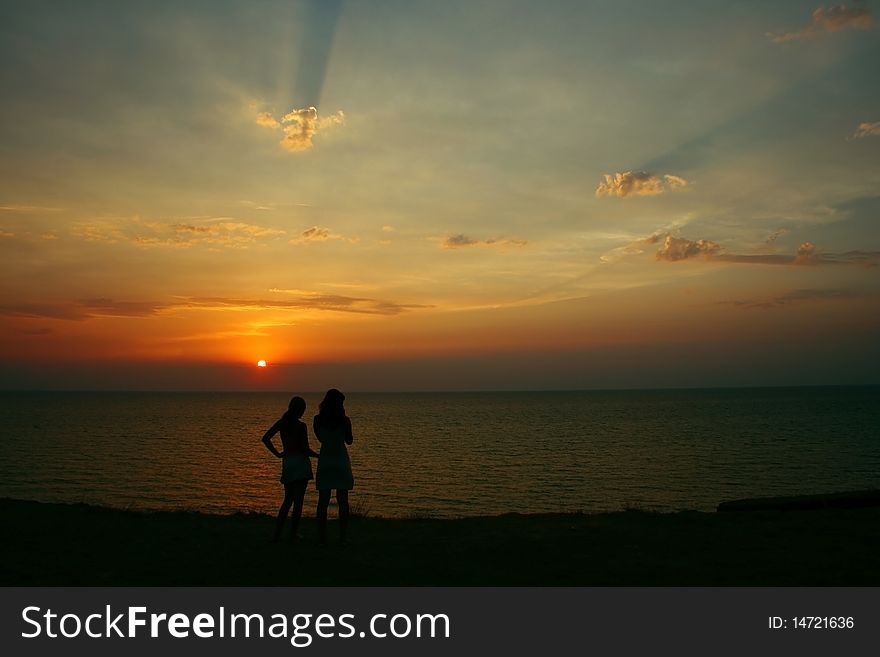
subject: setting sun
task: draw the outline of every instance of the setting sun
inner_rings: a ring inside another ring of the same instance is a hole
[[[257,362],[257,366],[263,368],[267,366],[267,362],[266,361],[261,359]]]

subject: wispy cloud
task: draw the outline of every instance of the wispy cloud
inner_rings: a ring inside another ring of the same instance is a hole
[[[866,122],[860,123],[857,129],[851,137],[851,139],[862,139],[868,137],[880,137],[880,121],[870,123]]]
[[[263,211],[271,211],[277,208],[272,204],[263,204],[259,203],[249,200],[241,200],[240,204],[246,207],[254,210]]]
[[[227,311],[295,310],[312,310],[377,315],[397,315],[408,311],[432,307],[424,304],[405,304],[381,299],[330,294],[313,293],[297,290],[273,290],[285,294],[286,298],[278,299],[267,299],[236,297],[178,297],[169,302],[117,300],[112,298],[94,298],[63,302],[32,303],[26,302],[0,304],[0,316],[39,319],[82,321],[103,317],[118,317],[141,318],[158,315],[164,311],[193,309]]]
[[[869,8],[861,5],[848,7],[842,4],[826,8],[820,7],[813,12],[811,23],[803,29],[781,33],[772,33],[768,32],[766,36],[777,43],[785,43],[798,40],[813,38],[828,32],[838,32],[849,29],[856,29],[867,30],[872,26],[872,18]]]
[[[463,234],[457,234],[446,237],[442,242],[443,249],[457,249],[469,247],[493,247],[497,248],[518,247],[523,247],[527,245],[527,241],[518,239],[473,239]]]
[[[600,256],[600,261],[607,264],[616,262],[630,256],[637,255],[642,253],[651,246],[656,244],[665,238],[668,233],[658,232],[646,238],[638,239],[631,242],[623,246],[615,248]]]
[[[274,238],[285,234],[284,230],[243,222],[229,217],[218,217],[190,223],[169,223],[137,219],[123,220],[101,220],[78,223],[71,228],[71,235],[89,241],[115,243],[130,243],[144,247],[189,248],[200,245],[207,245],[213,247],[242,248],[261,239]]]
[[[777,296],[765,299],[752,299],[736,300],[722,303],[726,305],[731,305],[747,309],[773,309],[782,308],[793,304],[819,300],[836,300],[858,298],[857,294],[848,291],[836,289],[800,289],[787,292]]]
[[[319,116],[318,110],[314,107],[292,109],[279,120],[267,111],[258,113],[255,120],[258,125],[272,129],[280,129],[283,133],[280,143],[286,150],[293,152],[300,152],[308,150],[314,146],[313,139],[318,132],[345,123],[345,115],[341,110],[324,117]]]
[[[255,121],[259,125],[265,127],[274,128],[278,128],[282,126],[273,116],[270,112],[261,112],[257,114]]]
[[[746,254],[729,252],[720,244],[710,240],[702,239],[693,240],[668,232],[658,232],[646,238],[633,241],[625,245],[614,249],[600,256],[600,261],[604,263],[613,263],[625,258],[643,253],[655,244],[662,243],[660,247],[655,253],[655,259],[659,261],[677,262],[689,260],[746,264],[805,266],[846,265],[877,267],[880,263],[880,251],[867,251],[857,250],[840,253],[823,252],[810,241],[803,242],[794,254],[772,253],[760,253]],[[776,233],[770,237],[775,239]]]
[[[64,208],[30,205],[14,205],[0,205],[0,213],[18,213],[25,214],[51,212],[60,212],[64,210]]]
[[[169,306],[168,305],[149,301],[119,301],[108,298],[95,298],[81,300],[76,304],[91,316],[136,317],[153,316]]]
[[[82,320],[87,319],[88,315],[72,303],[44,303],[22,302],[0,304],[0,316],[7,317],[71,320]]]
[[[274,300],[219,297],[209,297],[189,298],[179,304],[185,306],[232,310],[284,309],[291,310],[317,310],[376,315],[396,315],[411,310],[431,307],[420,304],[403,304],[379,299],[338,295],[312,294],[300,294],[288,299],[278,299]]]
[[[0,305],[0,316],[78,321],[83,321],[96,317],[143,317],[157,314],[170,305],[148,301],[118,301],[108,298],[94,298],[67,302],[49,303],[37,303],[23,302]]]
[[[642,171],[628,171],[604,175],[604,180],[600,182],[595,191],[595,197],[609,196],[623,198],[630,196],[653,196],[661,194],[666,191],[686,186],[690,183],[685,179],[679,176],[668,174],[661,176]]]

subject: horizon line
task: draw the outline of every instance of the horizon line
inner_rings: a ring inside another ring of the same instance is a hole
[[[835,388],[863,388],[880,387],[879,383],[787,384],[687,386],[646,387],[572,388],[546,388],[528,389],[522,388],[500,389],[479,388],[469,389],[439,389],[387,390],[350,390],[345,394],[429,394],[520,393],[564,393],[587,392],[644,392],[736,390]],[[128,394],[290,394],[294,391],[287,389],[255,390],[251,389],[224,389],[220,390],[202,389],[57,389],[28,388],[22,389],[0,388],[0,394],[11,393],[54,393],[110,394],[115,393]],[[324,394],[326,389],[295,391],[299,394],[311,395]]]

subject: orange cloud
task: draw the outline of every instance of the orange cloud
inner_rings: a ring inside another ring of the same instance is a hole
[[[707,240],[692,241],[685,238],[666,235],[663,247],[656,254],[656,260],[676,261],[697,258],[719,262],[747,264],[813,266],[824,265],[859,265],[867,267],[876,267],[880,262],[880,252],[872,251],[851,251],[843,253],[823,253],[811,242],[802,242],[795,255],[777,254],[735,254],[725,253],[723,248],[717,243]]]
[[[796,40],[812,38],[828,32],[837,32],[849,29],[859,29],[863,30],[870,29],[872,25],[872,19],[869,8],[861,6],[848,7],[843,4],[827,8],[821,7],[813,11],[811,24],[800,30],[781,34],[767,33],[768,37],[776,43],[784,43]]]
[[[217,218],[195,223],[182,223],[172,224],[136,219],[120,221],[97,221],[78,224],[72,227],[71,233],[75,236],[88,241],[114,243],[127,242],[146,247],[190,248],[202,244],[229,248],[236,247],[244,247],[258,240],[283,235],[286,231],[247,223],[230,218]]]
[[[265,127],[276,128],[280,127],[280,123],[273,117],[271,113],[267,112],[262,112],[257,115],[256,120],[257,124]]]
[[[721,251],[721,247],[717,243],[707,240],[701,239],[694,241],[684,238],[667,235],[663,245],[656,253],[656,259],[660,260],[677,261],[697,257],[711,257],[717,254]]]
[[[280,143],[287,151],[298,152],[309,150],[314,146],[313,138],[318,132],[345,123],[345,114],[340,110],[326,117],[320,117],[315,106],[307,108],[293,109],[278,120],[269,112],[260,112],[256,118],[256,123],[262,126],[283,131],[283,136]]]
[[[871,123],[866,122],[860,123],[857,129],[850,139],[860,139],[872,136],[880,136],[880,121]]]
[[[652,245],[662,242],[662,246],[655,252],[655,259],[659,261],[677,262],[687,260],[696,260],[745,264],[782,265],[852,265],[868,267],[880,267],[880,251],[850,251],[842,253],[834,253],[822,252],[812,243],[808,241],[802,243],[795,254],[765,253],[745,254],[729,253],[719,244],[713,241],[704,239],[693,240],[662,231],[611,250],[600,257],[600,261],[607,264],[614,263],[625,258],[642,254]],[[765,244],[772,244],[777,237],[788,232],[783,228],[771,235]]]
[[[612,196],[623,198],[630,196],[652,196],[661,194],[668,190],[675,189],[688,185],[688,181],[682,177],[669,174],[661,176],[641,171],[628,171],[604,175],[604,180],[600,182],[595,191],[595,197]]]

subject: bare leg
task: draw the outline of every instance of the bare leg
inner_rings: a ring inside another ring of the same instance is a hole
[[[278,513],[276,524],[276,528],[274,536],[272,540],[276,542],[281,539],[280,538],[284,522],[294,500],[295,492],[293,484],[285,483],[285,496]]]
[[[346,541],[346,535],[349,517],[349,511],[348,490],[337,489],[336,496],[338,507],[340,530],[340,542],[344,544]]]
[[[329,490],[319,490],[319,495],[317,511],[317,519],[319,534],[319,542],[322,546],[326,544],[327,513],[330,500],[331,491]]]
[[[297,532],[303,509],[303,504],[305,492],[307,485],[307,480],[292,482],[291,486],[293,489],[293,509],[291,515],[291,540],[297,540],[298,536]]]

